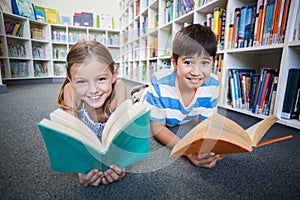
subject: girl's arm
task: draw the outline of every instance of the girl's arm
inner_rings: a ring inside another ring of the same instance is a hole
[[[115,96],[111,103],[111,106],[114,111],[121,103],[123,103],[127,98],[127,88],[125,83],[121,80],[117,79],[115,89]]]

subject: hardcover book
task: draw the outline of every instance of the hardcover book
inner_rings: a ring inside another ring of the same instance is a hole
[[[300,69],[294,68],[293,68],[289,70],[287,82],[284,99],[282,111],[281,116],[282,118],[291,119],[297,119],[300,111],[299,105],[299,103],[297,108],[297,97],[299,100],[298,93],[299,95],[300,85]]]
[[[85,125],[82,121],[70,114],[58,108],[50,114],[50,119],[44,119],[37,124],[45,143],[48,153],[51,168],[53,171],[87,173],[92,169],[96,168],[102,171],[106,170],[112,163],[122,168],[126,167],[149,156],[150,150],[150,144],[149,140],[150,134],[150,111],[143,104],[139,103],[132,104],[132,100],[127,100],[118,107],[112,114],[106,123],[102,136],[101,142],[88,126]]]
[[[13,13],[14,14],[29,18],[33,19],[37,19],[35,17],[34,9],[34,5],[31,2],[30,0],[11,0],[11,5]]]
[[[252,126],[245,130],[235,122],[219,114],[215,114],[200,123],[191,130],[174,146],[171,153],[171,157],[193,154],[197,154],[213,152],[216,154],[226,154],[248,152],[252,152],[253,148],[286,139],[293,137],[291,135],[285,137],[273,139],[259,143],[262,138],[270,127],[277,121],[277,117],[274,115],[268,117],[256,124]]]

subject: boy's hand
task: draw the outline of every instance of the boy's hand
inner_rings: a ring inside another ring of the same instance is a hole
[[[213,168],[219,160],[220,160],[225,156],[221,155],[215,155],[215,154],[211,152],[211,153],[203,155],[204,154],[198,154],[200,155],[195,154],[191,155],[187,155],[187,157],[190,161],[190,162],[196,166],[198,166],[206,168]]]
[[[108,184],[119,180],[123,178],[125,175],[125,169],[122,169],[118,167],[115,165],[111,165],[109,169],[107,171],[103,172],[96,169],[91,170],[88,174],[84,174],[78,173],[78,175],[79,183],[85,186],[89,186],[89,185],[97,187],[98,186],[102,183],[104,184]]]

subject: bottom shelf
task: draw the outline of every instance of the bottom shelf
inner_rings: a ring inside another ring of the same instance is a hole
[[[256,114],[255,114],[249,111],[243,109],[235,108],[230,107],[232,106],[226,105],[218,104],[218,107],[228,110],[233,111],[239,113],[241,113],[250,116],[258,118],[263,119],[269,116],[264,115]],[[291,119],[291,120],[279,118],[277,122],[275,122],[289,127],[299,129],[300,131],[300,120],[295,119]]]

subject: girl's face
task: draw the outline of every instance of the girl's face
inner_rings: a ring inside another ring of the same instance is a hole
[[[104,62],[100,62],[94,57],[86,59],[85,63],[77,63],[73,64],[70,72],[72,79],[71,81],[74,88],[75,92],[80,99],[85,102],[86,105],[96,109],[102,107],[104,104],[105,100],[109,97],[112,92],[112,85],[116,80],[116,72],[112,73],[109,68],[108,64]]]
[[[174,67],[177,72],[178,77],[179,85],[181,88],[193,91],[200,87],[205,81],[207,81],[210,76],[211,70],[212,72],[213,62],[213,58],[214,57],[201,54],[199,57],[199,55],[189,56],[179,56],[176,65],[174,58],[171,59]]]

